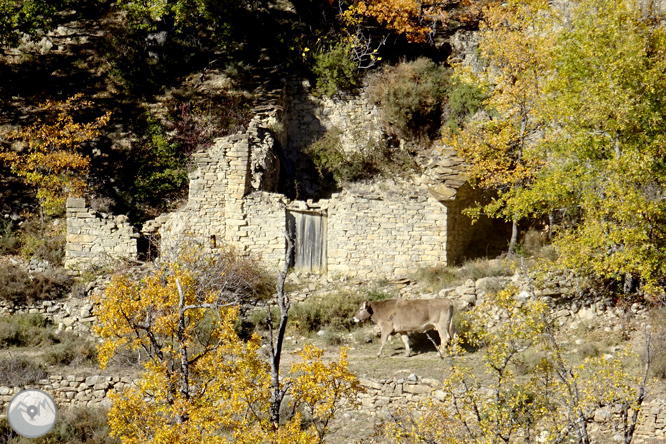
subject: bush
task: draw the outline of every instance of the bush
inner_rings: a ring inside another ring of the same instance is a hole
[[[416,281],[425,283],[429,287],[433,289],[433,291],[438,291],[443,288],[451,286],[462,281],[455,268],[443,265],[435,265],[437,266],[419,268],[416,272],[414,277]]]
[[[48,328],[48,320],[38,313],[35,314],[16,315],[0,318],[0,346],[4,347],[17,346],[15,347],[32,346],[37,346],[46,343],[51,343],[52,334]]]
[[[23,305],[32,302],[42,300],[51,300],[59,298],[65,295],[69,290],[72,284],[72,280],[64,270],[51,270],[45,273],[37,273],[31,274],[25,270],[17,266],[9,264],[0,264],[0,299],[11,302],[18,305]]]
[[[482,106],[483,101],[488,97],[478,86],[465,83],[455,83],[450,86],[448,92],[448,100],[443,108],[443,113],[444,127],[453,130],[457,130],[462,127],[467,116],[474,115]]]
[[[13,222],[9,219],[0,219],[0,254],[5,255],[14,255],[20,253],[20,239],[13,230]]]
[[[97,365],[97,352],[95,343],[70,332],[62,332],[59,334],[51,337],[55,344],[49,348],[43,356],[45,363],[52,365]]]
[[[308,146],[305,151],[310,157],[322,178],[331,177],[338,183],[351,182],[378,176],[388,176],[405,173],[415,169],[416,165],[408,151],[398,148],[390,148],[385,142],[370,139],[358,140],[354,137],[356,151],[346,152],[342,146],[342,131],[335,128],[326,133],[320,138]]]
[[[315,63],[312,69],[317,78],[315,93],[327,96],[332,96],[341,90],[348,90],[358,86],[358,81],[357,70],[358,66],[357,62],[353,61],[350,56],[351,48],[347,43],[341,42],[324,52],[314,55]]]
[[[488,260],[476,259],[478,260],[468,261],[459,268],[442,265],[420,268],[415,274],[415,280],[423,282],[434,291],[436,292],[444,288],[456,286],[464,282],[469,279],[476,280],[487,277],[510,276],[514,273],[511,265],[508,261]]]
[[[458,273],[461,279],[465,280],[469,279],[476,280],[487,277],[508,276],[513,275],[513,269],[509,262],[496,260],[488,260],[476,259],[478,260],[469,261],[465,263],[458,269]]]
[[[386,293],[374,290],[365,294],[347,292],[320,298],[313,297],[301,303],[293,305],[290,314],[290,320],[295,328],[302,333],[313,332],[317,332],[326,327],[330,327],[337,330],[350,330],[354,328],[356,324],[353,320],[353,315],[355,314],[363,300],[382,300],[391,296]]]
[[[184,194],[187,183],[186,157],[178,143],[170,141],[166,134],[166,130],[154,119],[149,116],[142,144],[134,150],[133,156],[125,172],[128,185],[128,195],[127,200],[133,204],[145,204],[153,206],[160,206],[164,209],[168,208],[167,202]]]
[[[405,139],[413,139],[435,135],[441,124],[442,103],[445,102],[449,75],[447,69],[426,58],[420,58],[412,62],[404,62],[394,66],[388,66],[368,78],[368,90],[369,98],[380,107],[382,118],[388,128],[392,130],[398,137]]]
[[[23,438],[16,434],[11,428],[6,418],[0,418],[0,444],[26,444],[30,443],[39,444],[80,444],[84,443],[107,444],[121,443],[119,439],[111,437],[107,419],[108,410],[101,408],[70,408],[58,410],[58,420],[51,431],[46,435],[40,438]]]
[[[0,358],[0,385],[13,387],[16,386],[23,386],[36,383],[41,379],[47,378],[48,374],[42,366],[27,358],[20,356],[11,356]]]

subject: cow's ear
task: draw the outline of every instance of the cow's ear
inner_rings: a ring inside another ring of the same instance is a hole
[[[370,314],[374,313],[373,312],[372,308],[368,302],[369,301],[365,301],[364,303],[364,307],[366,311]]]

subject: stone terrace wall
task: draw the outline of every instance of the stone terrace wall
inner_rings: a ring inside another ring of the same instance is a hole
[[[110,261],[120,259],[136,259],[137,251],[137,240],[138,234],[134,232],[134,228],[130,225],[126,215],[112,216],[105,214],[99,214],[86,207],[84,198],[69,198],[66,205],[67,223],[67,233],[65,255],[65,266],[69,268],[83,268],[93,265],[101,265]]]
[[[444,401],[446,395],[441,389],[441,383],[434,379],[426,378],[420,379],[413,374],[406,378],[393,378],[380,380],[360,379],[361,385],[366,389],[366,393],[360,395],[361,405],[361,410],[372,414],[385,415],[398,409],[407,407],[418,410],[428,400]],[[643,404],[633,443],[638,444],[652,444],[663,443],[666,438],[666,399],[653,399]],[[609,416],[619,412],[607,408],[596,411],[595,421],[587,427],[591,434],[602,442],[619,441],[614,437],[620,433],[602,424]]]
[[[349,151],[356,151],[360,147],[366,146],[381,139],[383,135],[379,110],[376,106],[369,102],[366,92],[362,89],[358,95],[339,94],[332,98],[313,96],[310,92],[310,85],[308,81],[298,81],[292,80],[287,84],[285,107],[285,121],[287,136],[287,142],[290,147],[301,149],[323,136],[325,132],[335,129],[342,130],[342,148]]]
[[[40,389],[50,394],[59,407],[107,407],[111,405],[108,395],[110,390],[122,391],[126,388],[136,385],[136,381],[128,377],[95,375],[90,376],[72,375],[52,375],[34,384],[18,387],[0,386],[0,409],[6,409],[13,396],[24,389]],[[361,385],[366,389],[366,393],[360,395],[361,412],[377,415],[386,415],[400,407],[420,408],[422,403],[431,399],[443,401],[445,394],[441,389],[439,381],[432,379],[420,379],[413,374],[406,378],[394,378],[383,380],[361,379]],[[666,399],[653,399],[643,404],[638,425],[633,442],[637,444],[654,444],[663,442],[666,437]],[[595,422],[590,425],[589,429],[593,436],[613,436],[614,432],[603,427],[601,423],[610,414],[604,409],[600,409],[595,416]]]
[[[136,383],[128,377],[116,377],[96,375],[92,376],[58,375],[52,375],[47,378],[39,381],[35,384],[17,387],[0,386],[0,409],[5,410],[14,395],[25,389],[40,389],[51,395],[58,407],[90,407],[111,406],[110,401],[107,397],[109,390],[122,390]]]
[[[422,190],[409,190],[402,193],[363,196],[345,192],[333,196],[328,204],[328,271],[334,273],[364,275],[372,274],[387,275],[403,274],[417,266],[429,266],[447,263],[447,208]]]

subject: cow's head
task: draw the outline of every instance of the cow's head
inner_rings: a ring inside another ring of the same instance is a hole
[[[359,309],[353,318],[355,322],[361,322],[366,321],[371,318],[373,312],[372,308],[368,302],[369,301],[364,301],[359,308]]]

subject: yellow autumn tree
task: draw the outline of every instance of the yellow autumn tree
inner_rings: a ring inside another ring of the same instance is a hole
[[[82,99],[82,94],[77,94],[64,101],[47,101],[40,106],[40,113],[43,117],[32,124],[9,134],[9,139],[17,141],[23,145],[21,151],[9,151],[0,153],[0,158],[11,167],[11,171],[21,177],[38,191],[36,195],[43,214],[51,215],[62,211],[67,195],[80,196],[85,188],[90,159],[80,151],[81,145],[100,135],[102,127],[107,124],[110,118],[110,112],[87,122],[74,120],[78,115],[93,104]]]
[[[468,72],[461,66],[456,67],[460,79],[485,87],[489,97],[484,104],[489,117],[472,122],[459,132],[448,132],[444,138],[445,143],[455,148],[470,164],[470,177],[473,184],[496,191],[494,200],[476,210],[514,222],[513,246],[517,238],[517,220],[549,217],[559,255],[559,264],[604,282],[608,287],[627,293],[637,292],[647,299],[656,300],[666,295],[665,225],[666,205],[662,191],[666,183],[666,169],[663,161],[666,130],[666,33],[663,27],[664,13],[651,2],[599,0],[578,0],[566,6],[566,21],[553,4],[542,0],[510,0],[503,5],[486,8],[478,46],[489,67],[482,73]]]
[[[496,194],[492,201],[471,211],[471,215],[476,216],[481,212],[513,222],[513,230],[509,251],[513,252],[518,237],[517,222],[533,213],[532,208],[520,199],[521,192],[531,186],[535,176],[543,165],[543,154],[534,140],[539,138],[545,123],[539,112],[549,61],[543,54],[551,48],[556,37],[551,31],[558,21],[557,15],[546,0],[529,0],[525,1],[511,1],[501,5],[494,5],[485,9],[480,31],[480,56],[490,65],[483,72],[475,72],[461,65],[455,66],[457,81],[476,85],[489,94],[484,104],[488,113],[487,117],[469,122],[462,131],[445,130],[443,142],[456,150],[470,165],[468,172],[472,184],[481,188],[494,190]]]
[[[156,442],[169,443],[323,443],[326,432],[326,424],[341,405],[356,406],[355,394],[360,388],[358,380],[348,369],[344,349],[339,362],[323,363],[318,349],[307,347],[300,353],[303,362],[294,364],[292,377],[280,378],[275,387],[270,366],[260,353],[261,342],[257,334],[242,342],[233,327],[239,312],[238,304],[250,289],[240,293],[238,281],[228,287],[223,278],[218,286],[211,286],[201,269],[190,264],[201,264],[201,258],[214,262],[219,259],[200,248],[188,248],[177,259],[140,280],[134,280],[128,275],[116,275],[103,296],[98,299],[96,334],[104,341],[99,348],[100,366],[105,367],[114,355],[124,350],[140,351],[144,358],[142,375],[136,386],[111,394],[112,406],[108,418],[112,433],[124,443]],[[232,275],[249,275],[224,265],[207,269]],[[275,388],[280,394],[276,408],[291,412],[285,417],[273,417]],[[289,405],[284,400],[286,394],[291,394]],[[310,427],[301,426],[310,420]],[[303,410],[310,416],[303,417]]]

